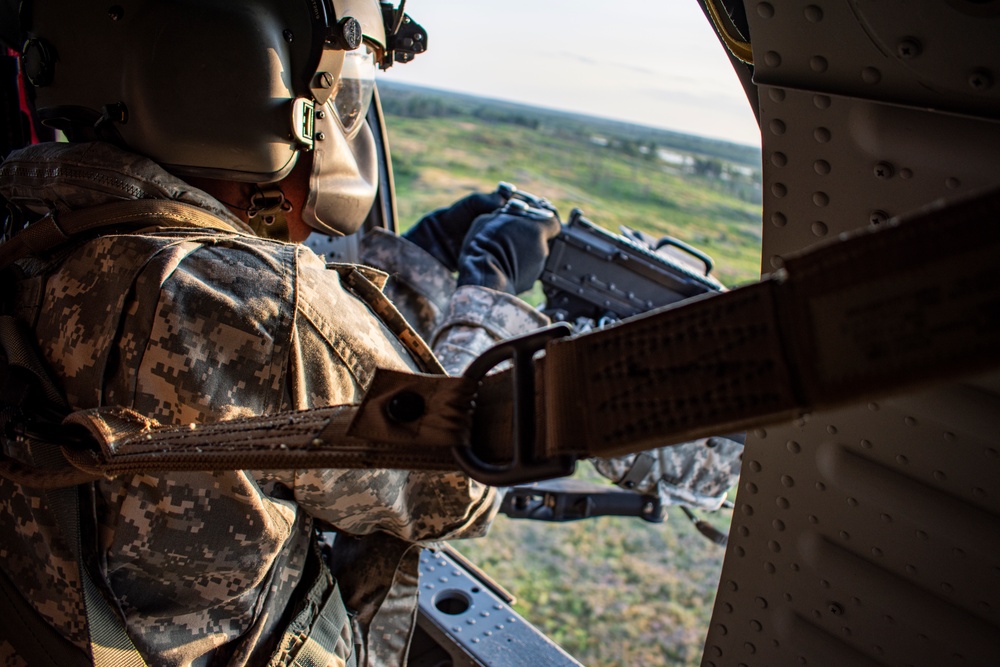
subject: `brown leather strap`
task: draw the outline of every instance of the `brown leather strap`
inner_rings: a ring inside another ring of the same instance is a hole
[[[1000,194],[999,190],[975,199],[932,210],[883,230],[863,232],[786,261],[785,269],[757,284],[669,307],[600,331],[547,343],[544,360],[535,364],[537,394],[515,397],[508,370],[478,379],[379,371],[363,403],[196,427],[159,429],[132,412],[106,409],[73,415],[69,421],[85,426],[101,444],[100,452],[66,450],[75,468],[96,476],[148,470],[208,470],[319,467],[371,467],[417,469],[466,469],[473,477],[491,483],[537,478],[530,465],[562,457],[609,456],[782,421],[815,409],[998,368],[1000,359]],[[530,401],[537,416],[532,447],[519,470],[493,464],[509,459],[517,400]],[[467,452],[471,442],[481,466],[457,463],[452,451]]]
[[[153,199],[140,199],[116,202],[58,214],[52,213],[33,223],[0,246],[0,268],[8,266],[15,261],[26,256],[46,252],[76,237],[98,229],[107,228],[124,228],[133,229],[148,226],[212,229],[237,233],[241,233],[227,222],[196,206],[174,201]]]

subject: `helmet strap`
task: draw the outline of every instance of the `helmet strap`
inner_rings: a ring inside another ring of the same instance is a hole
[[[251,195],[250,204],[246,210],[249,224],[256,234],[261,237],[279,240],[288,240],[288,224],[286,216],[294,210],[291,202],[287,200],[282,191],[277,185],[271,184],[263,187],[256,185],[255,192]]]

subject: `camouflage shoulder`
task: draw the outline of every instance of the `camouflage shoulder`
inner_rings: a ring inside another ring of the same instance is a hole
[[[72,143],[51,142],[32,145],[11,153],[0,168],[0,192],[14,204],[42,214],[54,209],[61,212],[91,207],[120,199],[164,199],[177,201],[200,207],[244,233],[253,234],[252,230],[216,199],[176,177],[148,158],[123,150],[106,142]]]
[[[388,273],[390,277],[384,289],[386,295],[420,334],[426,337],[439,324],[450,298],[456,287],[455,277],[431,255],[412,243],[386,230],[377,229],[367,233],[361,243],[361,263]]]
[[[593,459],[594,466],[601,474],[620,486],[641,493],[658,495],[664,505],[677,504],[714,511],[721,506],[728,492],[738,481],[742,460],[743,444],[723,437],[712,437],[664,447],[641,453],[606,459]]]
[[[549,320],[546,316],[526,302],[515,296],[480,286],[466,285],[457,288],[450,301],[442,323],[432,338],[432,344],[450,328],[461,326],[470,326],[485,329],[497,341],[520,335],[549,324]]]
[[[459,374],[476,357],[490,347],[501,341],[547,325],[549,321],[547,317],[520,299],[509,294],[478,286],[462,286],[457,289],[450,302],[442,323],[431,336],[432,349],[448,373]]]

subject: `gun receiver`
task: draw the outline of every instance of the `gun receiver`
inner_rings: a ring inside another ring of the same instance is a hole
[[[543,311],[554,320],[574,323],[584,318],[600,324],[614,321],[709,292],[725,291],[724,286],[710,274],[714,264],[706,254],[672,237],[656,240],[643,233],[623,227],[624,235],[612,234],[584,217],[581,209],[573,209],[559,236],[551,243],[549,256],[541,278],[547,301]]]

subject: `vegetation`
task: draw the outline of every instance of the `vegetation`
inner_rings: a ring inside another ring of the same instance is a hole
[[[657,235],[669,234],[699,247],[715,257],[718,277],[730,286],[758,279],[760,270],[760,150],[691,136],[468,97],[393,86],[381,90],[391,142],[401,221],[404,225],[475,190],[490,191],[502,180],[551,200],[565,217],[573,207],[582,208],[590,219],[613,231],[624,224]],[[605,518],[561,524],[498,518],[489,537],[455,545],[520,600],[514,607],[587,666],[638,665],[699,665],[724,551],[699,534],[676,507],[665,524],[650,524],[639,519]],[[591,480],[603,480],[588,464],[581,464],[579,474]],[[722,512],[706,517],[724,530],[730,517]]]
[[[611,667],[699,665],[713,606],[724,550],[700,535],[677,508],[672,508],[664,524],[652,524],[636,518],[603,517],[570,523],[547,523],[498,517],[487,539],[463,541],[453,545],[518,598],[515,609],[588,667]],[[729,512],[703,515],[723,531],[728,530]],[[582,463],[577,476],[593,481],[603,480],[588,464]]]
[[[474,190],[490,191],[501,181],[509,181],[521,189],[550,199],[565,217],[574,206],[583,209],[590,219],[615,232],[622,224],[654,234],[675,236],[708,252],[716,261],[718,278],[729,286],[757,279],[760,269],[760,180],[759,149],[664,131],[456,95],[393,87],[381,90],[389,131],[401,221],[405,227],[430,210],[448,204]]]

